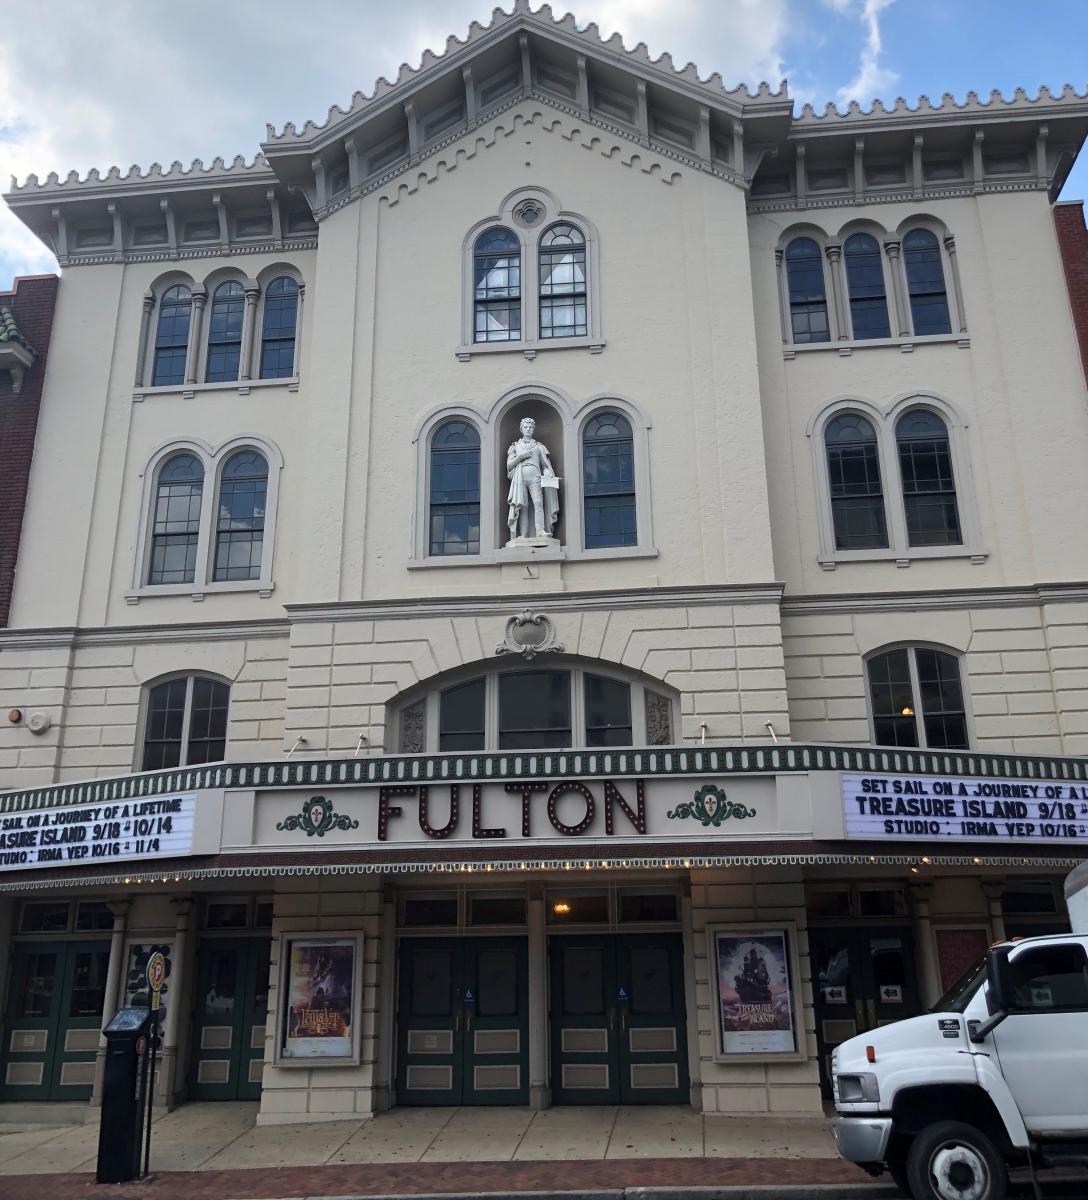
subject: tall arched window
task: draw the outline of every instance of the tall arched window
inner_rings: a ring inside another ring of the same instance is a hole
[[[936,749],[968,749],[967,722],[958,660],[954,655],[924,647],[911,647],[893,650],[867,660],[875,744]]]
[[[587,423],[583,436],[583,476],[585,531],[586,549],[637,545],[636,504],[632,429],[627,419],[618,413],[609,412],[596,415]]]
[[[449,421],[436,430],[431,440],[429,550],[430,555],[453,555],[478,554],[480,549],[480,439],[477,430],[469,423],[462,421]]]
[[[474,341],[479,342],[496,342],[521,340],[520,242],[512,232],[500,227],[484,232],[477,240],[474,249],[474,300],[475,310]]]
[[[889,546],[876,433],[870,421],[855,413],[845,413],[831,420],[824,433],[827,458],[831,504],[836,547],[840,550],[882,548]]]
[[[903,253],[914,331],[917,336],[947,334],[952,333],[947,293],[938,238],[929,230],[920,228],[909,231],[903,238]]]
[[[254,450],[244,450],[232,456],[224,466],[220,481],[213,580],[218,581],[251,580],[260,579],[264,536],[268,477],[268,466],[264,457]]]
[[[188,676],[167,681],[148,689],[141,770],[148,771],[223,761],[225,753],[230,687],[223,682],[202,676]]]
[[[207,366],[205,376],[207,382],[233,381],[238,379],[239,373],[241,342],[245,303],[244,286],[236,279],[218,285],[213,295],[209,325]]]
[[[584,236],[575,226],[566,223],[553,226],[542,235],[540,242],[540,335],[541,339],[585,336],[587,332],[586,248]]]
[[[905,414],[896,424],[896,432],[909,546],[958,545],[963,541],[959,517],[947,426],[937,414],[927,409],[916,409]]]
[[[267,286],[265,296],[261,351],[260,378],[286,378],[294,375],[296,329],[297,325],[299,289],[295,279],[288,277],[278,277]]]
[[[856,340],[891,337],[880,246],[874,237],[866,233],[855,233],[845,241],[843,251],[850,304],[853,336]]]
[[[830,335],[824,275],[820,247],[812,238],[803,237],[794,239],[785,250],[785,261],[789,298],[792,342],[800,344],[830,341]]]
[[[191,454],[178,454],[164,464],[159,474],[156,493],[148,576],[148,585],[192,583],[195,574],[204,470],[200,460]]]
[[[161,298],[156,336],[152,377],[152,386],[166,386],[183,384],[185,380],[185,371],[191,319],[192,301],[190,289],[184,285],[175,285],[168,289]]]

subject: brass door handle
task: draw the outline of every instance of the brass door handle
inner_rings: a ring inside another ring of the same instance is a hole
[[[470,1033],[472,1028],[472,1014],[466,1014],[466,1034]]]
[[[863,1003],[860,999],[855,1001],[856,1020],[857,1032],[863,1032],[867,1028]]]
[[[615,1028],[615,1010],[610,1008],[609,1013],[609,1031],[610,1033],[614,1032]]]
[[[458,1033],[460,1029],[460,1012],[455,1015],[455,1033]]]
[[[872,999],[868,999],[867,1004],[869,1020],[869,1026],[871,1030],[877,1028],[877,1020],[875,1010],[875,1001]]]
[[[621,1035],[626,1033],[627,1025],[626,1018],[626,1014],[625,1010],[621,1010]]]

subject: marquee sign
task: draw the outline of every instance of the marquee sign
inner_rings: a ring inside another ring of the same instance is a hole
[[[1009,780],[973,777],[843,773],[842,782],[846,838],[870,840],[921,841],[945,840],[1011,843],[1088,843],[1088,784],[1040,779]]]
[[[43,810],[0,816],[0,872],[43,867],[99,865],[103,863],[177,857],[191,853],[196,797],[194,793],[101,804]]]

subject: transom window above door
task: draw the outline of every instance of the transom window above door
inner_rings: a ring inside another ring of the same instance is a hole
[[[405,753],[439,752],[450,753],[495,750],[527,750],[667,744],[673,741],[673,700],[662,691],[657,692],[634,677],[620,677],[578,667],[552,666],[494,671],[457,681],[411,698],[397,707],[398,751]]]

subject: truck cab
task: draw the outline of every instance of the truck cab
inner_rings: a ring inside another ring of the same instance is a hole
[[[864,1033],[838,1046],[831,1059],[836,1115],[832,1127],[841,1154],[876,1175],[887,1169],[900,1190],[918,1200],[1003,1200],[1009,1167],[1088,1165],[1088,934],[1064,934],[996,944],[966,972],[929,1013]]]

